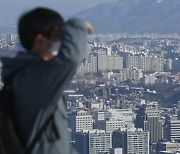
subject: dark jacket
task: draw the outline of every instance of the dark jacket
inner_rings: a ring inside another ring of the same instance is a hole
[[[11,75],[15,71],[20,68],[22,69],[15,75],[12,81],[13,97],[13,108],[15,115],[15,121],[18,132],[24,144],[27,146],[30,141],[33,137],[39,127],[41,126],[49,108],[51,107],[53,103],[57,103],[58,109],[55,113],[55,123],[57,127],[58,131],[60,135],[60,139],[54,139],[52,131],[50,126],[42,136],[40,140],[36,145],[32,153],[45,154],[70,154],[72,149],[69,140],[69,136],[67,128],[66,113],[66,108],[62,98],[62,93],[69,81],[70,81],[76,70],[78,65],[84,57],[86,49],[87,30],[83,21],[77,20],[71,20],[66,23],[63,29],[62,33],[61,44],[60,50],[58,55],[51,60],[46,62],[30,54],[26,53],[20,53],[14,58],[0,58],[3,66],[2,73],[2,78]]]

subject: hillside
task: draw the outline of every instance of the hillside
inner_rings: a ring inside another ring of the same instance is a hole
[[[175,33],[180,33],[180,0],[120,0],[120,1],[113,3],[101,4],[91,9],[85,10],[73,16],[78,17],[89,21],[93,24],[95,28],[95,32],[100,33],[156,33],[162,34]]]

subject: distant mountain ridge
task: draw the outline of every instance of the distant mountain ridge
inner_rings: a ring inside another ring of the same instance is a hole
[[[95,32],[100,33],[152,33],[167,34],[172,33],[176,33],[180,34],[180,0],[120,0],[120,1],[113,3],[101,4],[91,9],[85,10],[75,15],[75,17],[79,17],[83,19],[88,20],[93,24],[95,28]]]

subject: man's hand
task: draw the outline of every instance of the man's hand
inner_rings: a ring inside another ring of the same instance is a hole
[[[86,26],[87,29],[89,34],[92,34],[93,32],[93,27],[89,22],[85,22]]]

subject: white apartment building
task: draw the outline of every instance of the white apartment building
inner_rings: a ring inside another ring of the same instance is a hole
[[[98,54],[98,71],[114,70],[118,70],[123,69],[123,58],[119,56],[111,56],[102,54]]]
[[[173,140],[179,142],[180,140],[180,120],[174,119],[170,119],[169,121],[168,119],[167,126],[167,135],[168,141],[172,141]]]
[[[131,110],[133,109],[107,109],[109,110],[101,111],[96,111],[95,116],[95,121],[104,120],[117,120],[129,122],[135,121],[133,120],[136,118],[136,114]]]
[[[106,120],[108,121],[104,120],[102,121],[98,121],[97,127],[99,128],[97,129],[101,129],[106,131],[107,132],[111,133],[116,130],[123,128],[125,128],[127,124],[127,122],[118,120]]]
[[[111,133],[108,133],[104,131],[100,130],[96,130],[92,131],[89,131],[89,154],[96,154],[109,153],[109,149],[112,148],[112,137]]]
[[[91,55],[91,56],[88,57],[88,60],[80,65],[79,66],[77,70],[77,74],[93,73],[97,72],[97,57]]]
[[[78,111],[76,114],[73,115],[69,115],[68,117],[68,120],[69,128],[72,129],[73,132],[78,132],[84,130],[92,130],[93,128],[93,120],[92,115],[88,114],[88,112],[83,110]]]
[[[149,154],[149,132],[145,131],[144,131],[141,129],[132,128],[127,131],[127,154]]]
[[[75,134],[75,147],[77,151],[81,154],[109,154],[109,149],[112,148],[112,137],[111,133],[108,133],[103,130],[92,130],[90,131],[82,131]]]
[[[146,56],[142,55],[128,55],[126,58],[126,68],[132,69],[133,68],[143,69],[141,70],[147,72],[152,71],[157,72],[161,72],[165,69],[163,68],[164,62],[164,58],[155,56],[151,56],[147,55]]]

